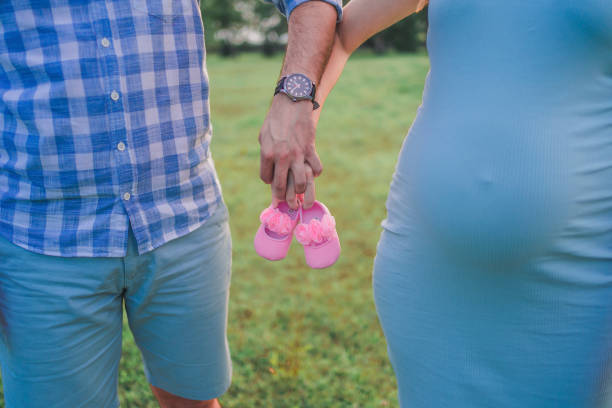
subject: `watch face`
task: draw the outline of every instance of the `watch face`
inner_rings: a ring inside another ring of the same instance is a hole
[[[293,74],[288,76],[285,82],[285,89],[289,95],[295,98],[305,98],[310,97],[312,90],[312,82],[305,75],[301,74]]]

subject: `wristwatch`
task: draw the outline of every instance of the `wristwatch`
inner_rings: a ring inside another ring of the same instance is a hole
[[[306,75],[299,73],[295,73],[281,78],[280,79],[277,84],[274,95],[281,93],[285,94],[294,102],[305,100],[311,100],[313,104],[313,110],[319,109],[320,105],[315,100],[316,87],[313,81],[309,79]]]

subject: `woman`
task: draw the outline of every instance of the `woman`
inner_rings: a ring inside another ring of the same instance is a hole
[[[430,0],[428,46],[431,64],[420,109],[402,148],[387,202],[388,214],[378,248],[373,279],[375,301],[398,382],[402,408],[482,407],[589,408],[604,404],[612,351],[612,7],[609,0]],[[352,0],[347,7],[319,93],[324,98],[336,81],[349,55],[370,36],[419,9],[418,0]]]

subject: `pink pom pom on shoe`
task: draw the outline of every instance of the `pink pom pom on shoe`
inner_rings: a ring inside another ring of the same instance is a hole
[[[292,230],[294,226],[294,222],[289,215],[283,212],[277,208],[268,207],[261,213],[260,218],[261,223],[266,225],[266,228],[271,231],[280,235],[285,235],[289,234]]]
[[[329,214],[325,214],[320,221],[317,219],[312,219],[308,224],[300,223],[295,230],[295,234],[297,241],[304,245],[321,244],[336,236],[335,223],[334,217]]]

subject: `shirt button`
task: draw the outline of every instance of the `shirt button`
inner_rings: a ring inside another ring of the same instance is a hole
[[[131,197],[131,194],[129,192],[125,192],[123,195],[123,199],[126,201],[129,201]]]
[[[120,151],[124,151],[126,147],[124,143],[123,142],[119,142],[117,145],[117,149]]]
[[[117,101],[119,98],[119,93],[115,90],[113,90],[110,95],[110,96],[113,101]]]
[[[108,48],[110,46],[110,42],[108,38],[105,37],[101,39],[101,45],[106,48]]]

